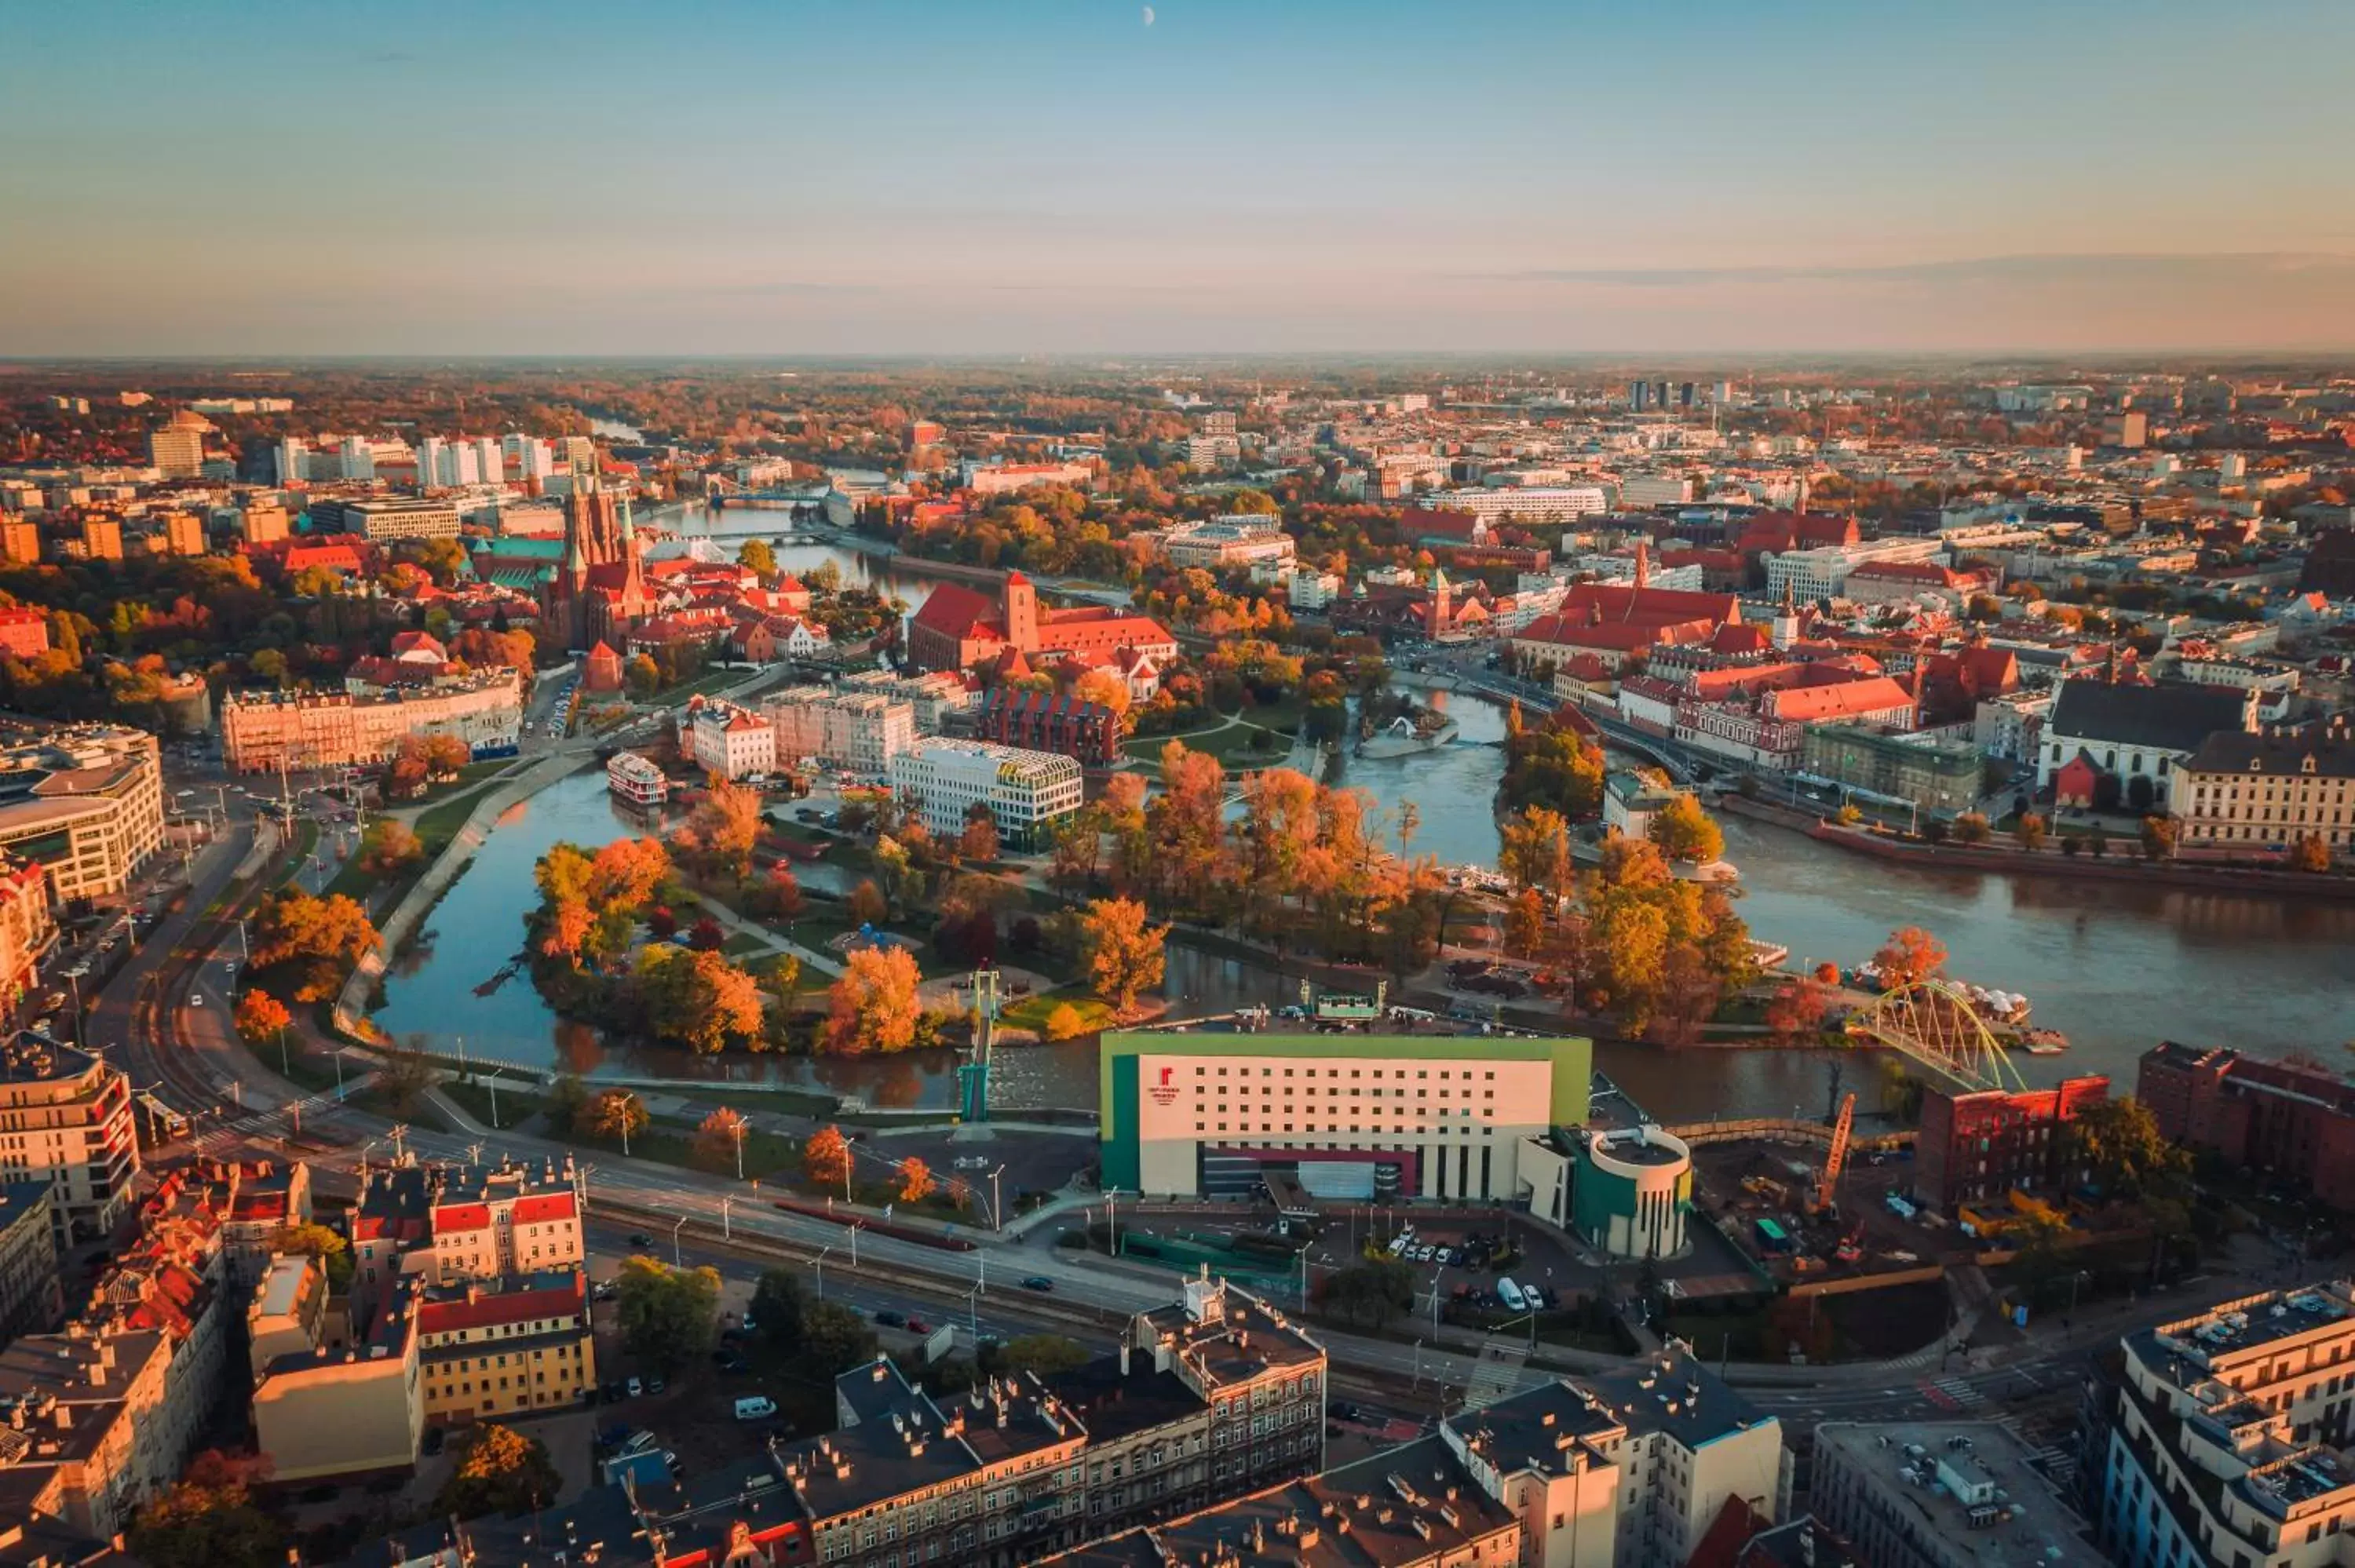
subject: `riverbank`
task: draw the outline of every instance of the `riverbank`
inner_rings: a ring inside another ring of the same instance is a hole
[[[1712,802],[1718,810],[1806,833],[1817,842],[1854,853],[1932,870],[2130,883],[2155,887],[2238,894],[2264,894],[2355,902],[2355,875],[2240,865],[2222,865],[2179,858],[2152,861],[2143,857],[2137,842],[2123,836],[2115,840],[2116,853],[2101,856],[2064,853],[2055,846],[2034,851],[2017,846],[1932,843],[1827,821],[1815,812],[1729,793]]]

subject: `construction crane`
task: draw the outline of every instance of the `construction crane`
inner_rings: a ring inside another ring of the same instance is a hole
[[[1829,1149],[1815,1193],[1814,1211],[1819,1213],[1832,1211],[1837,1183],[1845,1163],[1850,1139],[1857,1096],[1852,1090],[1842,1098],[1835,1123]]]

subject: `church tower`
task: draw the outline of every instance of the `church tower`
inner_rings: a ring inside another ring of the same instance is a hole
[[[1770,623],[1770,641],[1776,649],[1787,649],[1798,639],[1799,620],[1792,584],[1786,579],[1783,599]]]
[[[1009,573],[1003,587],[1002,607],[1006,638],[1008,644],[1026,653],[1037,651],[1040,646],[1036,587],[1019,570]]]

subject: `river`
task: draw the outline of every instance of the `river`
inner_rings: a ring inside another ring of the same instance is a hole
[[[2037,1022],[2066,1032],[2073,1047],[2062,1056],[2015,1058],[2031,1084],[2094,1070],[2130,1086],[2137,1054],[2162,1039],[2232,1046],[2266,1057],[2306,1050],[2336,1066],[2355,1030],[2355,989],[2347,977],[2347,955],[2355,949],[2355,905],[2033,877],[1979,876],[1899,868],[1849,855],[1786,829],[1726,819],[1727,856],[1742,870],[1740,910],[1760,937],[1789,947],[1796,960],[1859,961],[1899,925],[1921,924],[1947,947],[1952,974],[2030,997]],[[381,1025],[395,1034],[423,1031],[446,1051],[463,1032],[468,1054],[596,1074],[759,1077],[818,1086],[882,1105],[954,1104],[954,1062],[945,1055],[851,1062],[781,1058],[721,1062],[599,1042],[592,1029],[556,1020],[522,977],[485,998],[472,994],[520,945],[522,915],[535,901],[531,863],[559,838],[593,845],[636,830],[613,809],[593,769],[559,783],[511,812],[431,916],[432,951],[389,978]],[[1384,761],[1347,760],[1343,781],[1369,792],[1387,833],[1410,800],[1421,818],[1411,849],[1451,863],[1494,863],[1497,837],[1489,807],[1502,766],[1502,714],[1491,705],[1458,694],[1446,698],[1460,738],[1435,752]],[[1678,1118],[1822,1107],[1829,1059],[1811,1053],[1712,1052],[1666,1056],[1637,1046],[1601,1049],[1597,1062],[1654,1114]],[[1173,947],[1164,991],[1178,1016],[1204,1016],[1250,1003],[1294,1001],[1297,982],[1263,969]],[[1071,1044],[1003,1052],[995,1099],[1007,1107],[1092,1105],[1096,1077],[1092,1046]],[[827,546],[795,546],[780,554],[795,571],[834,559],[849,580],[879,580],[910,599],[921,599],[925,579],[868,578],[868,558]],[[1849,1087],[1870,1077],[1852,1062]]]

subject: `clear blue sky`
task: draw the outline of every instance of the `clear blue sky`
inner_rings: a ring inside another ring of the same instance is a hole
[[[2341,0],[2124,0],[1424,4],[1074,0],[395,4],[78,0],[0,6],[0,354],[675,353],[2336,348],[2355,345],[2355,185],[2344,73],[2355,52],[2355,7]]]

